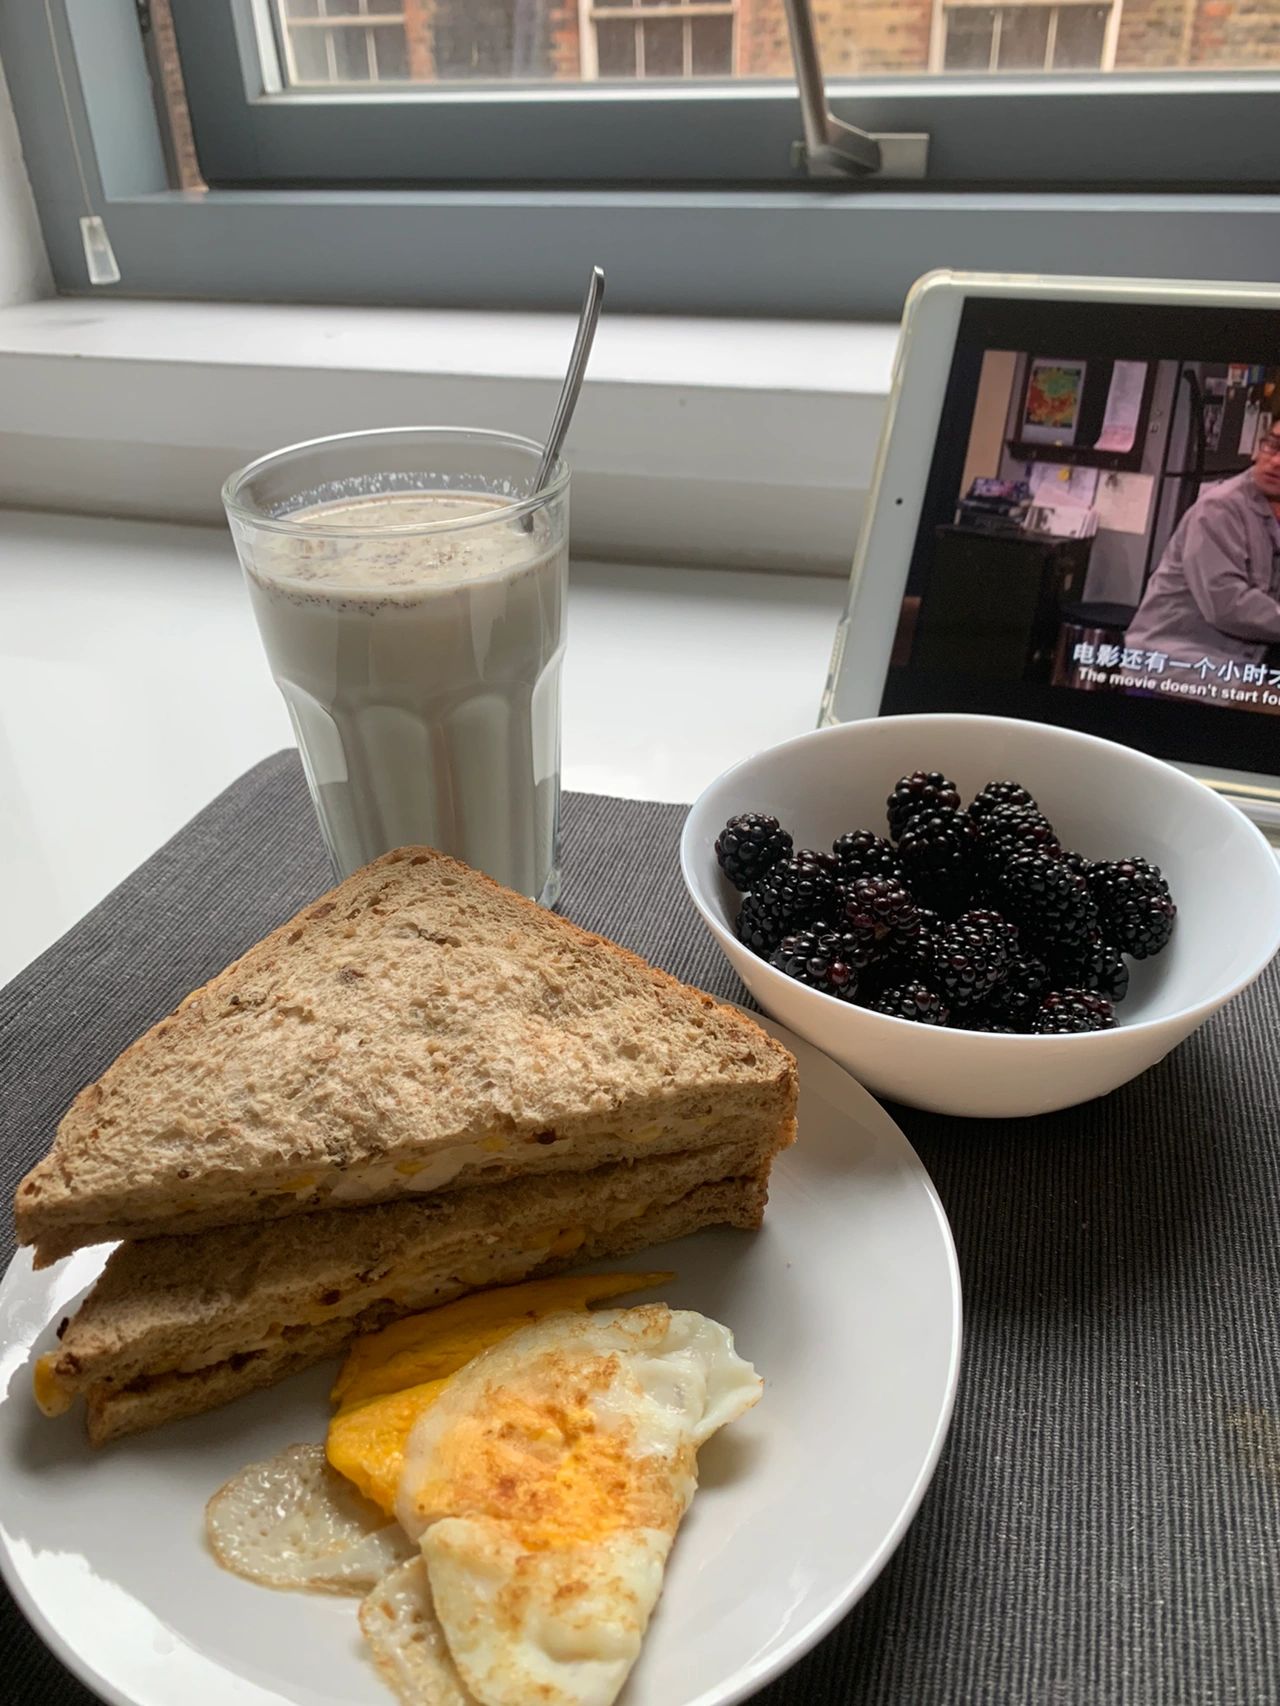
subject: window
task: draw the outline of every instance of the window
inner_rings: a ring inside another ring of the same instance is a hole
[[[1280,221],[1280,145],[1273,120],[1280,79],[1280,0],[811,0],[832,111],[868,132],[928,136],[927,176],[890,182],[809,179],[783,0],[44,0],[0,9],[0,47],[59,283],[85,288],[79,203],[103,213],[120,264],[122,293],[559,308],[576,300],[589,261],[607,265],[613,310],[895,316],[911,281],[932,268],[1222,278],[1272,278]],[[191,136],[166,142],[148,59],[161,66],[166,100],[184,83]],[[58,41],[70,102],[65,116],[50,42]]]
[[[734,72],[735,0],[607,0],[599,5],[587,0],[584,9],[587,28],[582,34],[582,70],[584,77],[627,79],[653,77],[693,78],[727,76]]]
[[[403,81],[412,76],[404,10],[373,0],[275,0],[287,81],[292,86]]]
[[[1109,5],[1073,0],[1063,3],[1023,0],[1018,4],[997,6],[966,0],[943,0],[938,9],[941,30],[941,62],[934,68],[950,72],[1033,72],[1111,70],[1114,65],[1121,0]]]
[[[285,87],[484,81],[609,81],[791,78],[792,70],[783,0],[269,0]],[[1280,0],[1015,0],[999,5],[973,0],[810,0],[828,76],[918,77],[927,74],[1052,73],[1116,70],[1190,73],[1280,66]]]

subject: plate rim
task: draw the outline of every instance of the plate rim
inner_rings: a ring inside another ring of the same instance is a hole
[[[760,1012],[732,1002],[796,1055],[798,1063],[806,1053],[845,1079],[855,1092],[851,1109],[866,1110],[891,1128],[902,1146],[910,1170],[922,1187],[943,1245],[949,1289],[949,1341],[944,1394],[925,1457],[895,1517],[875,1551],[833,1604],[796,1632],[773,1654],[761,1661],[728,1687],[709,1690],[689,1701],[686,1706],[737,1706],[790,1669],[819,1644],[867,1593],[898,1548],[915,1518],[934,1477],[953,1419],[963,1352],[963,1297],[958,1255],[946,1210],[934,1181],[907,1135],[886,1108],[847,1068],[780,1022]],[[786,1167],[787,1151],[774,1164]]]
[[[963,1302],[961,1276],[954,1236],[938,1190],[909,1138],[886,1108],[841,1064],[773,1018],[737,1003],[725,1003],[737,1007],[796,1055],[802,1083],[804,1056],[817,1060],[820,1069],[846,1080],[848,1113],[861,1116],[864,1124],[879,1122],[893,1131],[909,1173],[923,1190],[934,1228],[941,1241],[948,1286],[948,1345],[944,1389],[927,1451],[896,1514],[873,1553],[829,1605],[767,1655],[747,1665],[738,1676],[689,1700],[686,1706],[739,1706],[796,1664],[842,1621],[870,1589],[902,1542],[934,1478],[953,1417],[963,1353]],[[5,1530],[0,1524],[0,1574],[19,1609],[53,1656],[107,1706],[140,1706],[137,1695],[124,1692],[100,1674],[44,1612],[31,1595],[19,1571]],[[0,1286],[7,1288],[23,1252],[17,1251],[0,1278]],[[785,1150],[774,1163],[785,1170],[790,1155]],[[8,1392],[2,1392],[0,1405],[11,1401]]]

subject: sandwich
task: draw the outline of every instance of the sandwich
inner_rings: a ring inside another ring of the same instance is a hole
[[[352,1337],[476,1290],[549,1275],[579,1263],[613,1259],[718,1223],[752,1230],[761,1223],[770,1161],[748,1141],[551,1176],[466,1187],[419,1199],[121,1244],[74,1317],[61,1325],[58,1347],[38,1360],[34,1381],[37,1400],[46,1414],[59,1415],[83,1397],[89,1438],[94,1445],[214,1408],[338,1354]]]
[[[431,849],[404,848],[384,856],[307,908],[182,1002],[77,1097],[59,1125],[51,1150],[20,1183],[14,1204],[17,1235],[42,1267],[82,1246],[251,1225],[493,1185],[528,1186],[539,1180],[716,1152],[753,1153],[762,1164],[795,1136],[796,1077],[793,1058],[747,1017]]]
[[[749,1018],[429,849],[400,849],[359,872],[236,961],[129,1048],[67,1111],[49,1154],[20,1184],[15,1209],[19,1237],[42,1266],[82,1246],[119,1240],[98,1281],[35,1370],[36,1399],[52,1415],[83,1399],[94,1444],[212,1408],[337,1354],[351,1337],[473,1291],[627,1254],[717,1224],[751,1229],[761,1224],[773,1156],[795,1138],[795,1061]]]

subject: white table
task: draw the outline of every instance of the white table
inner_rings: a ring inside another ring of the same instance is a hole
[[[12,977],[218,792],[257,760],[292,741],[291,729],[263,658],[229,538],[222,530],[0,510],[0,984]],[[564,784],[571,789],[686,802],[737,757],[813,726],[845,584],[832,578],[586,563],[574,566],[564,704]]]

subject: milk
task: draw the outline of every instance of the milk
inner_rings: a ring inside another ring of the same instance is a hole
[[[408,490],[329,502],[292,512],[281,530],[236,527],[237,540],[270,666],[289,708],[323,832],[340,876],[397,846],[420,843],[447,851],[529,897],[555,899],[559,768],[559,707],[568,551],[543,512],[531,530],[495,518],[504,501],[476,492]],[[490,515],[495,521],[454,532],[396,532]],[[361,528],[361,534],[303,532],[320,528]]]

